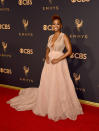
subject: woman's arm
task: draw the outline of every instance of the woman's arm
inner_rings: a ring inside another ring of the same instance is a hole
[[[66,47],[67,51],[66,53],[58,58],[59,61],[63,59],[72,54],[72,47],[69,39],[67,35],[65,33],[63,37],[64,37],[64,43]]]

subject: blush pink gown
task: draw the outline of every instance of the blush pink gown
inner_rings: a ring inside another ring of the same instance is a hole
[[[54,34],[50,35],[48,41],[47,45],[50,49],[49,55],[50,61],[50,62],[48,65],[45,60],[44,65],[42,70],[41,77],[39,87],[40,88],[35,87],[31,88],[27,88],[20,90],[18,96],[16,96],[8,101],[7,100],[7,104],[10,104],[11,107],[16,109],[18,111],[32,110],[33,113],[40,116],[44,116],[48,115],[48,119],[50,119],[54,121],[63,120],[68,118],[72,120],[76,120],[77,119],[77,115],[84,114],[82,107],[76,94],[75,88],[71,78],[70,75],[70,74],[67,61],[68,60],[64,59],[59,62],[55,64],[52,64],[51,61],[53,58],[57,58],[64,54],[63,51],[63,50],[65,47],[63,36],[64,34],[62,31],[54,44],[54,47],[51,47],[51,40]]]

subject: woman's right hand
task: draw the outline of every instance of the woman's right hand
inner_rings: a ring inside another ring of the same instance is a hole
[[[49,64],[50,63],[49,58],[49,56],[47,56],[46,59],[47,64]]]

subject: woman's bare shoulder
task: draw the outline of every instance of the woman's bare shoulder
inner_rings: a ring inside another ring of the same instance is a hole
[[[69,39],[68,35],[65,33],[63,33],[64,40],[65,39]]]
[[[68,37],[67,34],[62,32],[64,37]]]

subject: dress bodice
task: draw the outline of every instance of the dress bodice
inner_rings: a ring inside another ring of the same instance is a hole
[[[56,41],[55,41],[53,46],[52,47],[53,42],[52,44],[52,39],[54,35],[55,34],[50,35],[48,41],[47,45],[50,49],[50,51],[54,51],[52,50],[57,51],[63,52],[65,46],[64,42],[64,38],[63,37],[64,33],[62,32],[61,32]]]

